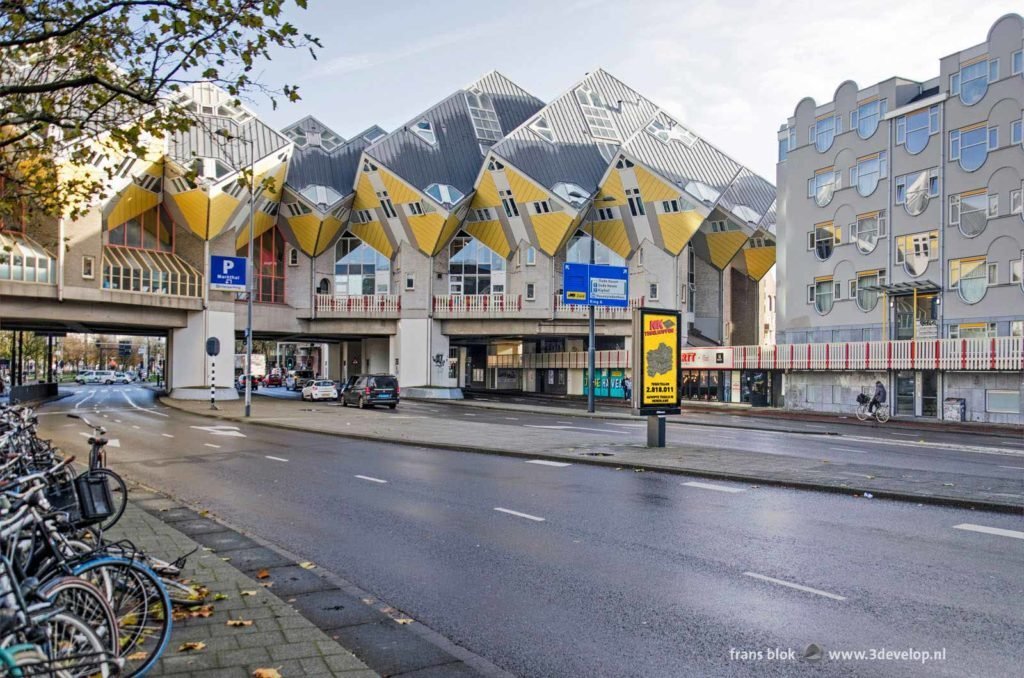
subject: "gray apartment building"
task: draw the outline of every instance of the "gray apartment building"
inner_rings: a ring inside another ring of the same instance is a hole
[[[946,399],[962,399],[969,420],[1021,423],[1022,379],[1019,356],[1024,338],[1024,214],[1022,208],[1024,89],[1024,18],[1014,13],[996,20],[984,41],[940,59],[937,77],[922,82],[896,77],[862,88],[850,80],[839,85],[831,102],[802,99],[778,134],[778,345],[773,351],[790,369],[806,353],[808,363],[785,372],[784,399],[786,407],[830,411],[851,411],[856,394],[880,380],[888,385],[892,409],[897,416],[943,417]]]

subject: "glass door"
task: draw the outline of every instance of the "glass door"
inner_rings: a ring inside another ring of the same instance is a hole
[[[921,378],[921,415],[924,417],[931,417],[936,418],[938,415],[938,371],[925,371],[919,373]]]
[[[915,403],[915,389],[916,383],[915,372],[909,371],[899,371],[896,376],[896,387],[895,414],[906,416],[915,416],[916,412]]]

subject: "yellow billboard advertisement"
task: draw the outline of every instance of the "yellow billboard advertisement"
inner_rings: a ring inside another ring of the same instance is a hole
[[[678,411],[680,400],[679,375],[679,360],[681,345],[680,323],[682,318],[679,312],[656,309],[639,309],[638,336],[634,335],[634,345],[639,348],[639,358],[636,377],[639,385],[638,394],[638,407],[642,413],[655,411],[659,412]]]

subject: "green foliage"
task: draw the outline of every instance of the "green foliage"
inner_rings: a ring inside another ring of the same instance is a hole
[[[30,219],[38,215],[77,217],[103,193],[106,182],[116,171],[117,162],[109,160],[90,172],[67,172],[68,163],[96,167],[97,139],[104,140],[99,153],[112,160],[125,155],[144,156],[151,140],[189,129],[196,121],[194,115],[172,101],[175,94],[194,82],[211,81],[237,99],[257,94],[294,101],[299,99],[298,88],[287,84],[274,88],[258,80],[256,69],[278,49],[308,48],[314,57],[319,39],[299,32],[284,16],[290,5],[305,10],[306,0],[0,0],[0,224],[14,216]]]

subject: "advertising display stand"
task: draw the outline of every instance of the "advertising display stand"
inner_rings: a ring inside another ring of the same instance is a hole
[[[681,350],[681,312],[643,307],[636,309],[633,316],[633,371],[634,385],[632,406],[634,414],[647,417],[647,447],[666,447],[666,415],[680,413],[679,357]]]

